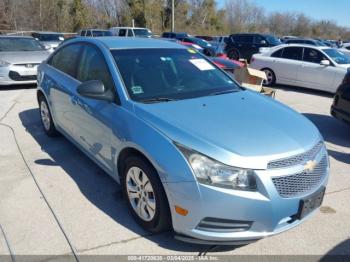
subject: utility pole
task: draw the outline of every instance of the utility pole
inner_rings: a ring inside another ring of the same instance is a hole
[[[172,16],[171,31],[174,32],[175,30],[175,5],[174,1],[176,0],[172,0]]]

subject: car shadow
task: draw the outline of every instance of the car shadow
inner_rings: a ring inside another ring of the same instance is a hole
[[[277,85],[272,86],[278,90],[282,90],[286,92],[296,92],[306,94],[315,95],[324,97],[333,98],[334,96],[334,94],[328,92],[312,89],[300,87],[294,86],[285,85],[281,85],[277,84]]]
[[[126,204],[123,200],[120,185],[86,156],[75,146],[63,137],[51,138],[47,137],[42,128],[38,109],[30,109],[19,113],[19,117],[25,129],[36,141],[40,145],[41,149],[47,153],[51,159],[38,159],[34,161],[36,165],[51,166],[60,166],[73,180],[77,185],[84,196],[95,206],[118,223],[139,235],[156,243],[162,247],[170,250],[186,252],[197,252],[204,255],[208,252],[219,252],[233,250],[239,246],[218,246],[199,245],[186,243],[176,240],[173,232],[167,232],[159,234],[154,234],[144,231],[134,220],[128,210]]]
[[[348,239],[340,243],[333,248],[324,256],[318,261],[322,262],[343,261],[349,261],[350,257],[350,239]]]
[[[350,148],[350,125],[346,124],[331,116],[327,115],[323,115],[307,113],[303,114],[316,125],[320,131],[325,141],[329,142],[336,145]],[[338,151],[334,148],[328,148],[328,152],[331,156],[337,160],[346,164],[350,164],[350,154],[339,150]]]
[[[329,115],[325,115],[308,113],[303,114],[316,125],[320,131],[326,141],[339,146],[350,147],[350,125],[347,124]]]
[[[37,85],[35,84],[30,84],[26,85],[18,85],[4,86],[0,86],[0,92],[3,91],[19,90],[24,89],[33,89],[37,87]]]

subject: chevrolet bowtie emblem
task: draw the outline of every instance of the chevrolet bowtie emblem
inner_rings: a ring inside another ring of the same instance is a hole
[[[304,167],[304,170],[307,171],[312,172],[315,168],[317,164],[315,160],[309,160]]]

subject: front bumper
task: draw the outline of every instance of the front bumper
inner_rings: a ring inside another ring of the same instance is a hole
[[[294,227],[303,222],[313,214],[315,210],[301,220],[296,217],[298,213],[301,200],[313,194],[326,185],[328,180],[329,166],[325,175],[322,179],[319,185],[311,191],[297,197],[283,198],[277,190],[272,180],[272,177],[283,176],[300,172],[300,167],[294,167],[285,169],[273,170],[266,170],[256,171],[258,191],[254,192],[242,191],[226,189],[200,184],[196,182],[170,183],[164,184],[168,197],[171,209],[173,226],[177,239],[188,242],[200,244],[227,245],[239,245],[254,242],[263,238],[281,233]],[[199,226],[206,218],[231,221],[243,224],[251,223],[250,227],[242,230],[224,230],[220,232]],[[189,211],[187,216],[182,216],[176,213],[174,209],[175,204]]]
[[[16,85],[31,84],[35,84],[37,81],[36,77],[37,75],[37,64],[33,65],[31,66],[33,67],[27,67],[27,65],[22,64],[24,65],[11,65],[7,67],[0,67],[0,86]]]

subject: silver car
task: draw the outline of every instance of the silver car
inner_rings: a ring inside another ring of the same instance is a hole
[[[64,41],[64,37],[63,34],[54,32],[34,32],[36,33],[32,33],[32,37],[33,37],[41,43],[48,51],[52,52]]]
[[[44,48],[38,41],[31,37],[19,36],[0,36],[0,86],[5,85],[28,84],[35,84],[37,77],[37,68],[40,63],[48,57],[49,53]]]

